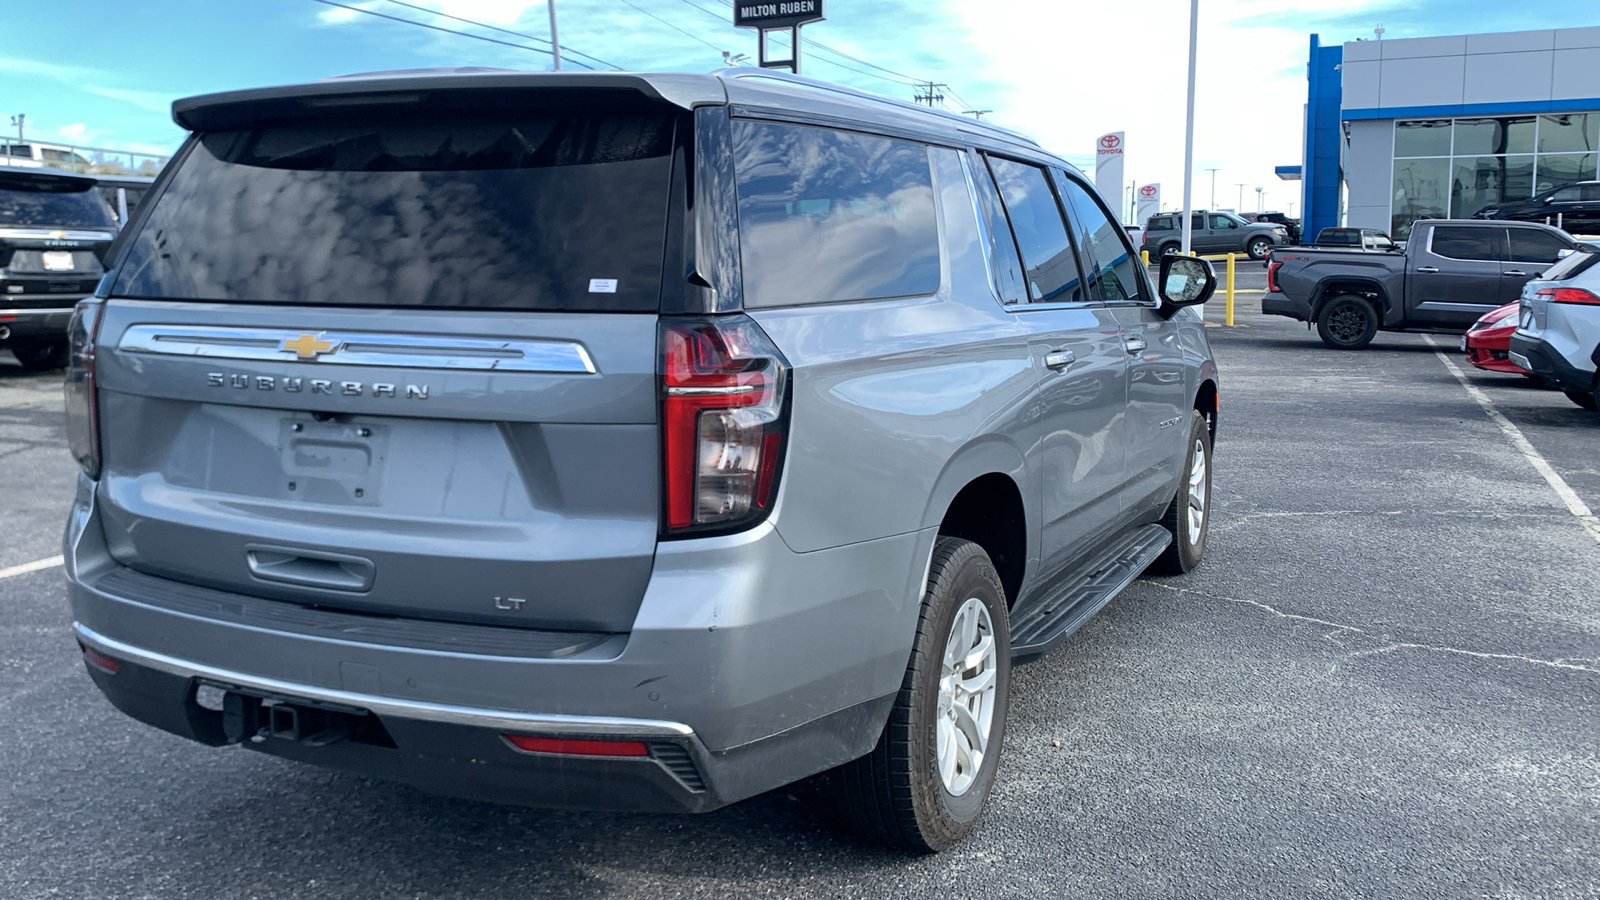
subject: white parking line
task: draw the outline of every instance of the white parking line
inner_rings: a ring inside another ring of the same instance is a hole
[[[4,579],[60,566],[64,563],[64,558],[60,555],[0,569],[0,579]]]
[[[1450,372],[1543,478],[1596,542],[1600,544],[1600,520],[1562,477],[1556,472],[1516,426],[1497,409],[1488,395],[1468,380],[1460,368],[1439,349],[1439,344],[1429,335],[1423,335],[1425,341],[1433,348],[1436,355]]]

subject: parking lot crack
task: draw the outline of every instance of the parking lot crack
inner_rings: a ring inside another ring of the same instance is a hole
[[[1279,618],[1318,625],[1331,629],[1322,637],[1346,651],[1348,660],[1405,650],[1417,650],[1484,660],[1515,661],[1551,668],[1600,674],[1600,666],[1584,664],[1597,662],[1596,658],[1570,658],[1544,659],[1517,653],[1482,651],[1409,641],[1390,641],[1387,635],[1377,636],[1368,628],[1285,611],[1266,603],[1250,599],[1229,597],[1212,593],[1150,581],[1144,583],[1170,592],[1256,608]],[[1380,647],[1353,651],[1337,638],[1342,635],[1359,635],[1374,641],[1385,641]]]

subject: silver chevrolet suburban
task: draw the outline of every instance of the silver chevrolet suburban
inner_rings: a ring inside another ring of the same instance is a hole
[[[1199,564],[1207,536],[1218,378],[1196,305],[1215,287],[1209,265],[1189,257],[1163,258],[1157,290],[1107,207],[1077,170],[1017,133],[798,77],[732,70],[707,76],[453,71],[356,77],[179,100],[173,115],[192,134],[111,251],[108,276],[75,314],[66,391],[72,451],[83,469],[64,541],[75,634],[94,682],[125,714],[190,739],[391,778],[454,796],[570,808],[705,811],[826,771],[849,820],[874,839],[924,852],[950,846],[972,829],[992,788],[1003,740],[1011,664],[1048,652],[1149,566],[1180,573]]]

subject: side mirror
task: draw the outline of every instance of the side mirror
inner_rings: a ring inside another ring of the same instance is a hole
[[[1204,303],[1213,295],[1216,284],[1215,275],[1209,263],[1202,259],[1190,256],[1171,255],[1162,257],[1160,263],[1158,286],[1163,316],[1169,317],[1182,307]]]
[[[1556,257],[1558,261],[1566,258],[1576,252],[1575,248],[1564,248],[1559,250]]]

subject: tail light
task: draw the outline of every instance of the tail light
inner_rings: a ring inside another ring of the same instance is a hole
[[[1559,303],[1594,305],[1600,305],[1600,297],[1585,289],[1569,287],[1557,287],[1538,290],[1536,295],[1549,297],[1552,302]]]
[[[741,315],[691,320],[663,320],[660,332],[666,515],[666,534],[677,535],[735,531],[752,525],[766,517],[775,497],[787,429],[786,384],[789,364],[752,319]]]
[[[65,424],[70,451],[86,475],[92,479],[99,476],[100,462],[96,400],[94,349],[101,317],[102,304],[97,300],[84,300],[77,305],[68,327],[69,359],[64,386]]]
[[[1267,291],[1277,293],[1282,291],[1276,281],[1276,272],[1282,267],[1283,263],[1275,259],[1270,259],[1267,268]]]

